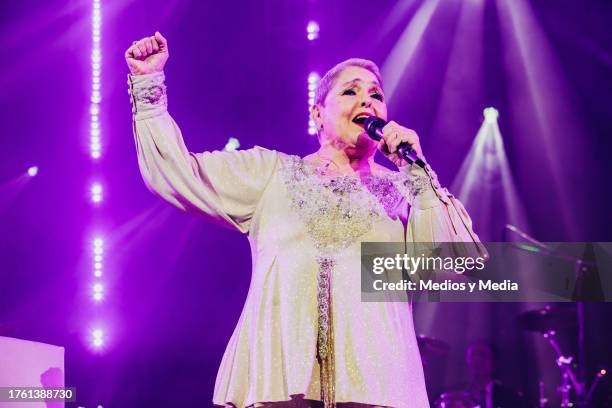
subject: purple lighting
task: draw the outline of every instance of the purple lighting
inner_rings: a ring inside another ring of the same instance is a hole
[[[36,166],[32,166],[28,168],[27,173],[30,177],[33,177],[37,175],[38,173],[38,167]]]
[[[103,248],[104,242],[102,238],[99,237],[95,239],[94,238],[92,251],[93,253],[93,261],[94,277],[98,278],[102,276],[103,258],[104,249]]]
[[[240,147],[240,143],[238,139],[233,137],[230,137],[227,142],[223,150],[226,151],[232,151],[236,150]]]
[[[103,197],[103,188],[101,184],[99,183],[93,183],[91,186],[90,190],[91,194],[91,201],[95,204],[99,203],[102,201]]]
[[[320,78],[319,74],[315,72],[311,72],[308,77],[308,109],[310,113],[315,103],[315,91],[319,82]],[[317,134],[317,128],[315,122],[310,115],[309,122],[308,132],[311,136]]]
[[[318,23],[314,21],[310,21],[307,26],[307,39],[311,41],[312,41],[318,38],[319,34],[319,27]]]
[[[102,58],[100,45],[101,37],[101,17],[100,0],[93,0],[92,5],[92,38],[91,61],[92,76],[91,79],[91,92],[90,99],[91,103],[90,112],[90,156],[95,160],[101,158],[101,136],[99,120],[99,105],[102,99],[101,92],[101,62]]]
[[[0,168],[0,278],[0,386],[28,386],[76,388],[76,398],[66,408],[185,406],[324,406],[333,388],[336,407],[503,406],[509,390],[522,394],[525,403],[505,402],[510,407],[560,407],[565,368],[575,369],[577,376],[569,391],[572,406],[612,406],[612,300],[576,303],[581,291],[602,288],[605,298],[612,290],[605,263],[612,262],[612,249],[591,242],[612,242],[612,190],[606,187],[612,177],[612,105],[610,101],[612,49],[609,44],[612,1],[444,0],[243,2],[128,1],[88,0],[81,2],[4,2],[0,9],[3,33],[0,84],[4,159]],[[355,116],[374,113],[394,122],[386,136],[416,140],[430,168],[398,167],[367,137]],[[484,244],[507,243],[507,264],[494,257],[474,274],[439,272],[439,283],[426,271],[410,273],[424,262],[480,267],[470,253],[462,259],[448,259],[471,249],[471,228]],[[558,356],[542,333],[525,329],[517,317],[551,305],[560,315],[543,314],[554,326],[563,357],[573,356],[571,364],[557,365]],[[410,268],[388,268],[377,278],[379,254],[361,251],[396,249],[386,241],[405,244],[392,256],[412,253],[412,242],[432,242],[434,253],[408,258]],[[516,295],[554,297],[544,286],[550,283],[573,298],[554,303],[508,301]],[[471,344],[479,346],[471,357],[495,380],[484,379],[466,360]],[[461,302],[454,297],[482,297],[491,292],[490,300]],[[350,73],[330,69],[352,58]],[[431,294],[411,293],[409,287],[429,285]],[[400,281],[376,291],[374,280]],[[437,233],[450,237],[450,244],[438,246]],[[589,404],[573,388],[584,394],[594,388]],[[4,347],[14,340],[22,355]],[[577,259],[563,259],[566,246]]]
[[[93,293],[92,295],[93,299],[97,302],[103,300],[104,296],[104,286],[101,282],[97,282],[93,284],[92,289]]]
[[[489,107],[484,109],[483,114],[486,122],[489,123],[494,123],[498,120],[499,112],[493,107]]]
[[[91,335],[91,343],[94,348],[99,349],[100,349],[104,346],[105,342],[105,333],[103,329],[99,328],[96,328],[92,330]]]

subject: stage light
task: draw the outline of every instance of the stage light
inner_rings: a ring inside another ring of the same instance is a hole
[[[90,188],[91,198],[92,202],[97,204],[101,202],[103,198],[103,188],[101,184],[99,183],[93,183]]]
[[[95,328],[97,329],[92,330],[91,335],[92,339],[92,345],[96,348],[100,348],[104,345],[105,341],[105,335],[104,331],[100,328]]]
[[[103,259],[103,255],[104,249],[103,251],[104,242],[102,238],[98,237],[93,240],[93,246],[92,250],[93,254],[93,263],[94,275],[97,279],[102,276]]]
[[[498,120],[499,113],[495,108],[491,107],[488,107],[483,110],[483,114],[485,119],[487,123],[494,123]]]
[[[96,160],[100,158],[102,149],[101,140],[101,133],[99,123],[99,105],[102,99],[101,88],[101,79],[100,81],[102,54],[100,46],[101,36],[101,20],[102,20],[100,0],[92,0],[92,12],[91,16],[92,26],[91,73],[92,71],[91,82],[92,80],[90,99],[91,103],[90,110],[90,123],[91,127],[90,134],[90,142],[89,146],[90,152],[90,157]]]
[[[104,286],[101,282],[96,282],[92,287],[93,292],[92,295],[93,299],[98,302],[102,300],[104,297]]]
[[[99,91],[92,91],[91,102],[96,103],[100,103],[101,99],[101,96]]]
[[[319,27],[318,23],[314,21],[310,21],[307,26],[307,38],[310,42],[318,38],[319,34]]]
[[[315,103],[315,91],[318,85],[320,78],[319,74],[315,72],[311,72],[308,77],[308,110],[310,115],[311,110]],[[315,122],[312,119],[312,117],[309,118],[308,132],[311,136],[317,134],[317,130]]]
[[[226,151],[232,151],[236,150],[240,147],[240,143],[238,139],[233,137],[230,137],[227,142],[223,150]]]
[[[443,3],[439,0],[425,0],[418,3],[419,5],[393,47],[388,54],[381,70],[383,79],[385,77],[385,94],[387,101],[391,100],[395,92],[399,86],[404,75],[409,72],[414,58],[422,42],[425,32],[433,18],[438,7]],[[406,0],[397,4],[408,3]]]
[[[33,177],[37,175],[38,173],[38,167],[36,166],[32,166],[28,168],[27,173],[30,177]]]

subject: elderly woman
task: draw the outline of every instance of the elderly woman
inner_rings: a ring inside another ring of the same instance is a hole
[[[387,111],[380,73],[374,62],[354,58],[336,65],[320,80],[311,114],[318,128],[320,150],[303,158],[257,147],[246,151],[189,153],[178,126],[167,111],[163,69],[168,57],[168,42],[159,32],[134,43],[124,54],[131,72],[128,79],[132,101],[135,138],[141,172],[149,189],[177,207],[246,234],[252,247],[252,281],[244,308],[226,350],[216,380],[213,401],[215,405],[235,407],[266,406],[376,406],[421,408],[429,406],[409,302],[361,302],[360,279],[360,245],[362,241],[478,242],[464,208],[438,182],[432,170],[407,163],[395,153],[398,145],[406,141],[423,158],[417,133],[391,121],[384,129],[384,138],[378,143],[368,137],[356,118],[373,115],[386,119]],[[393,172],[373,161],[377,148],[399,168]]]

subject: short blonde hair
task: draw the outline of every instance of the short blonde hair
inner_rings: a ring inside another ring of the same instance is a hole
[[[331,89],[332,89],[339,74],[345,69],[352,66],[360,67],[370,71],[375,75],[381,88],[383,87],[380,71],[377,65],[370,60],[358,58],[351,58],[339,63],[326,72],[324,76],[320,79],[315,92],[315,104],[324,105],[325,100]]]

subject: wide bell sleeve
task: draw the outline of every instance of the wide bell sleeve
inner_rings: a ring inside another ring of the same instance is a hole
[[[251,221],[257,209],[261,198],[274,172],[278,162],[278,152],[257,148],[241,151],[192,153],[186,148],[180,129],[167,110],[167,98],[163,72],[144,75],[128,76],[129,92],[131,96],[133,119],[133,129],[140,171],[147,187],[154,193],[175,206],[185,211],[196,214],[216,223],[231,227],[245,233],[249,231]]]
[[[473,228],[472,221],[463,204],[447,190],[440,185],[436,174],[428,164],[424,169],[412,164],[401,170],[408,175],[410,213],[408,219],[406,242],[433,243],[456,243],[451,247],[456,254],[479,256],[487,257],[487,251]]]

